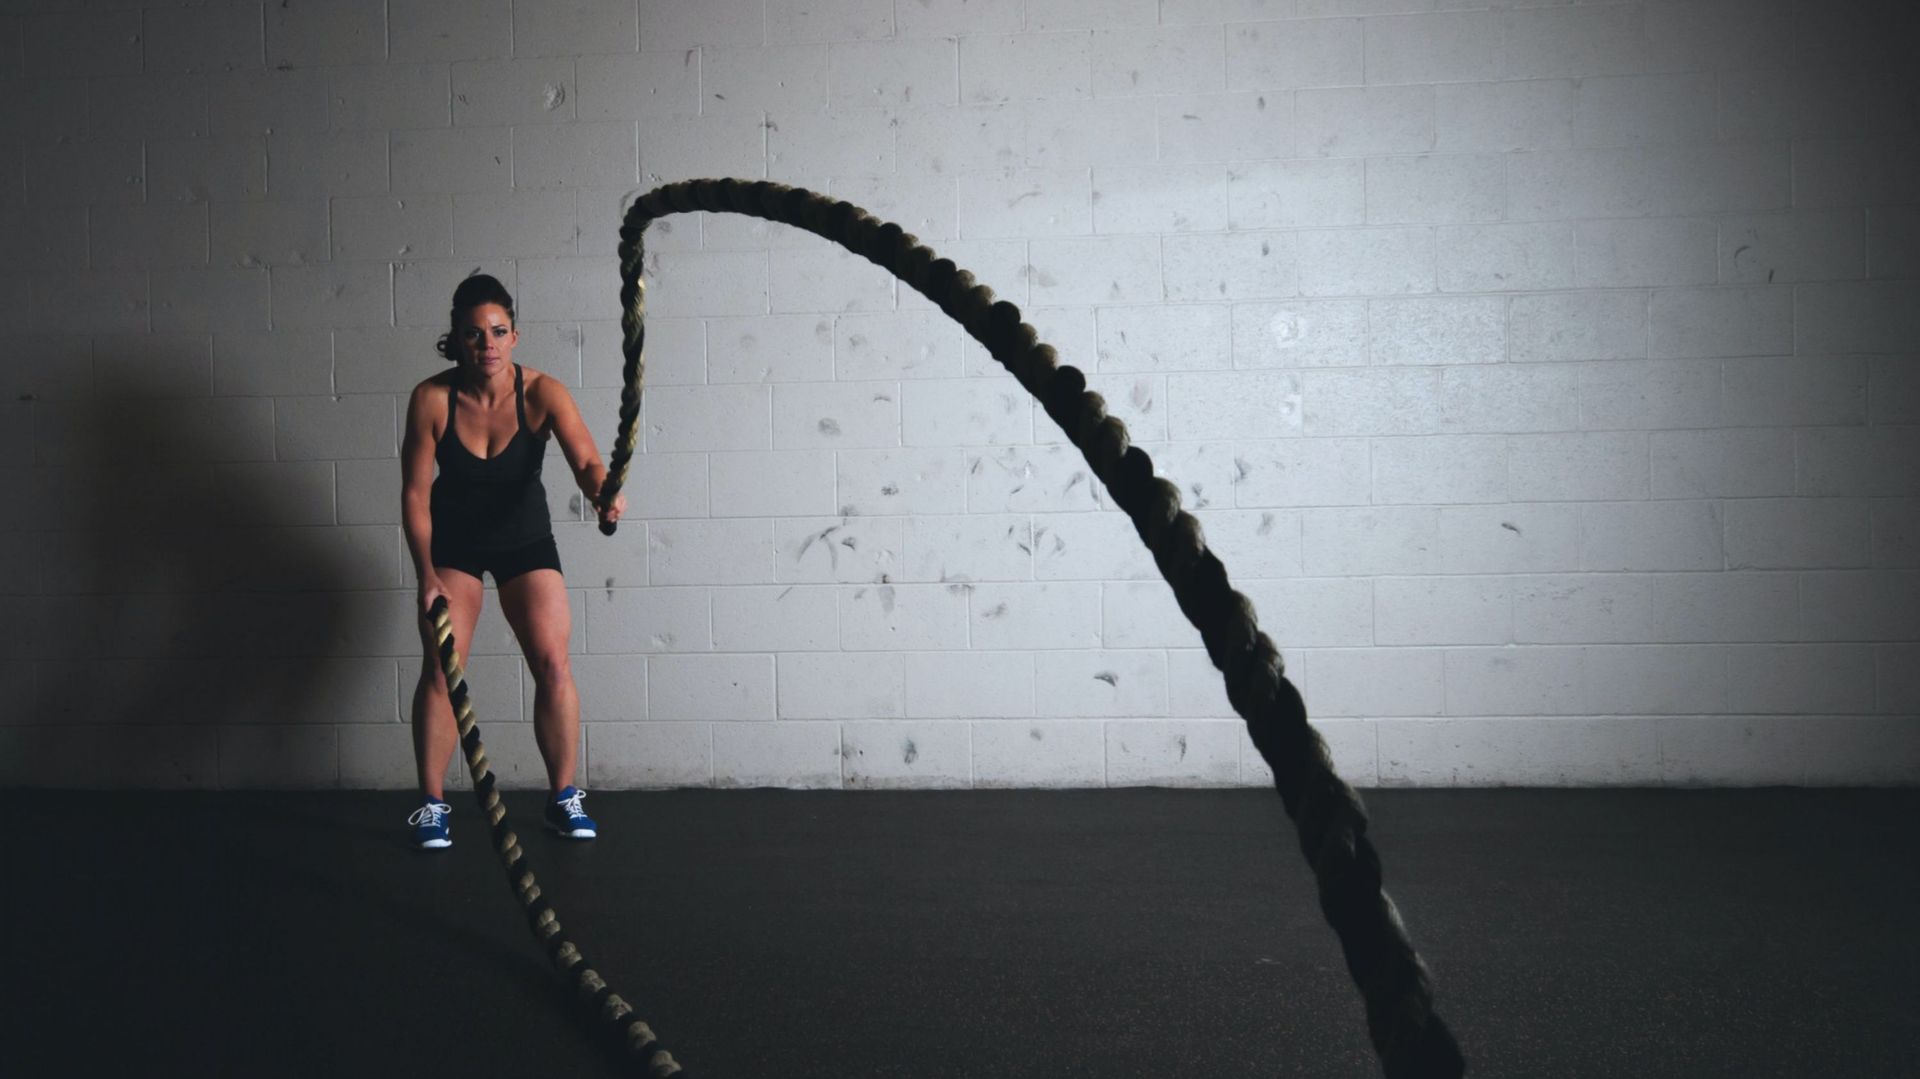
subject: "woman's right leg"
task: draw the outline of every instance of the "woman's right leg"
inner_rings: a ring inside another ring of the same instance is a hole
[[[458,741],[458,732],[430,623],[421,618],[424,653],[421,674],[413,697],[412,714],[413,738],[420,791],[436,800],[444,800],[443,783]],[[463,666],[468,655],[484,596],[483,582],[470,574],[444,566],[435,568],[447,594],[450,620]]]

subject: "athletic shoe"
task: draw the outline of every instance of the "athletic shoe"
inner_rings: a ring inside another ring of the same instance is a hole
[[[561,836],[577,839],[591,839],[597,836],[597,825],[583,810],[582,801],[586,793],[573,786],[569,785],[557,794],[545,809],[544,819],[547,826]]]
[[[417,848],[428,849],[446,848],[451,846],[449,818],[451,811],[451,806],[443,802],[430,798],[408,818],[408,824],[414,827],[414,841]]]

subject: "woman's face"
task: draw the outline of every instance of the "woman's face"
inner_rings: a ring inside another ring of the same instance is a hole
[[[462,364],[488,379],[499,371],[506,370],[512,361],[512,351],[517,343],[517,332],[506,309],[500,305],[488,303],[475,306],[462,313],[455,324]]]

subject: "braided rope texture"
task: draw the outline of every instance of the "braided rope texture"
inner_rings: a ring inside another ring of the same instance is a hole
[[[491,825],[493,844],[513,890],[525,910],[531,931],[545,946],[550,960],[574,985],[584,1009],[624,1045],[637,1074],[661,1078],[688,1075],[661,1044],[650,1026],[601,978],[561,926],[553,908],[543,896],[526,861],[524,851],[505,818],[505,813],[480,735],[453,634],[447,601],[443,596],[432,605],[428,614],[477,800]]]
[[[1014,306],[906,232],[843,200],[772,182],[705,178],[665,185],[641,195],[625,214],[619,242],[624,365],[617,441],[598,503],[609,506],[623,484],[635,449],[644,351],[643,232],[653,218],[694,211],[737,213],[789,224],[840,244],[904,280],[960,323],[1046,408],[1131,520],[1224,679],[1230,702],[1247,724],[1252,741],[1274,773],[1276,787],[1317,882],[1321,911],[1340,939],[1350,974],[1364,999],[1369,1035],[1388,1079],[1450,1079],[1464,1074],[1465,1061],[1454,1037],[1433,1007],[1430,980],[1393,903],[1383,890],[1380,857],[1366,835],[1368,820],[1357,793],[1338,776],[1272,641],[1258,628],[1251,602],[1230,587],[1223,564],[1208,548],[1198,521],[1182,509],[1178,487],[1153,473],[1152,463],[1075,367],[1062,364]]]

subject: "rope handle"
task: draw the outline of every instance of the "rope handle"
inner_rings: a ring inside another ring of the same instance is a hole
[[[491,825],[494,850],[499,857],[510,886],[523,906],[532,933],[545,947],[552,965],[572,980],[582,1007],[607,1031],[623,1043],[636,1074],[660,1078],[688,1075],[659,1041],[653,1030],[601,977],[562,928],[553,907],[541,894],[517,837],[506,821],[505,810],[480,737],[453,632],[447,598],[439,595],[426,612],[460,734],[460,741],[480,808]]]
[[[1322,911],[1341,941],[1348,969],[1363,999],[1370,1038],[1388,1079],[1453,1079],[1465,1073],[1465,1060],[1450,1030],[1433,1007],[1429,975],[1384,887],[1378,853],[1366,835],[1367,817],[1357,793],[1338,776],[1272,641],[1259,629],[1250,600],[1230,587],[1224,566],[1208,547],[1198,521],[1182,508],[1178,487],[1154,474],[1151,460],[1075,367],[1062,364],[1015,307],[903,229],[847,202],[779,183],[730,179],[693,180],[663,185],[640,195],[627,211],[620,232],[623,375],[619,430],[599,500],[608,506],[624,484],[638,436],[645,339],[644,230],[655,218],[687,212],[736,213],[789,224],[837,243],[895,274],[961,324],[1045,407],[1131,519],[1189,621],[1199,630],[1210,660],[1223,674],[1229,699],[1274,775],[1274,783],[1316,879]]]

